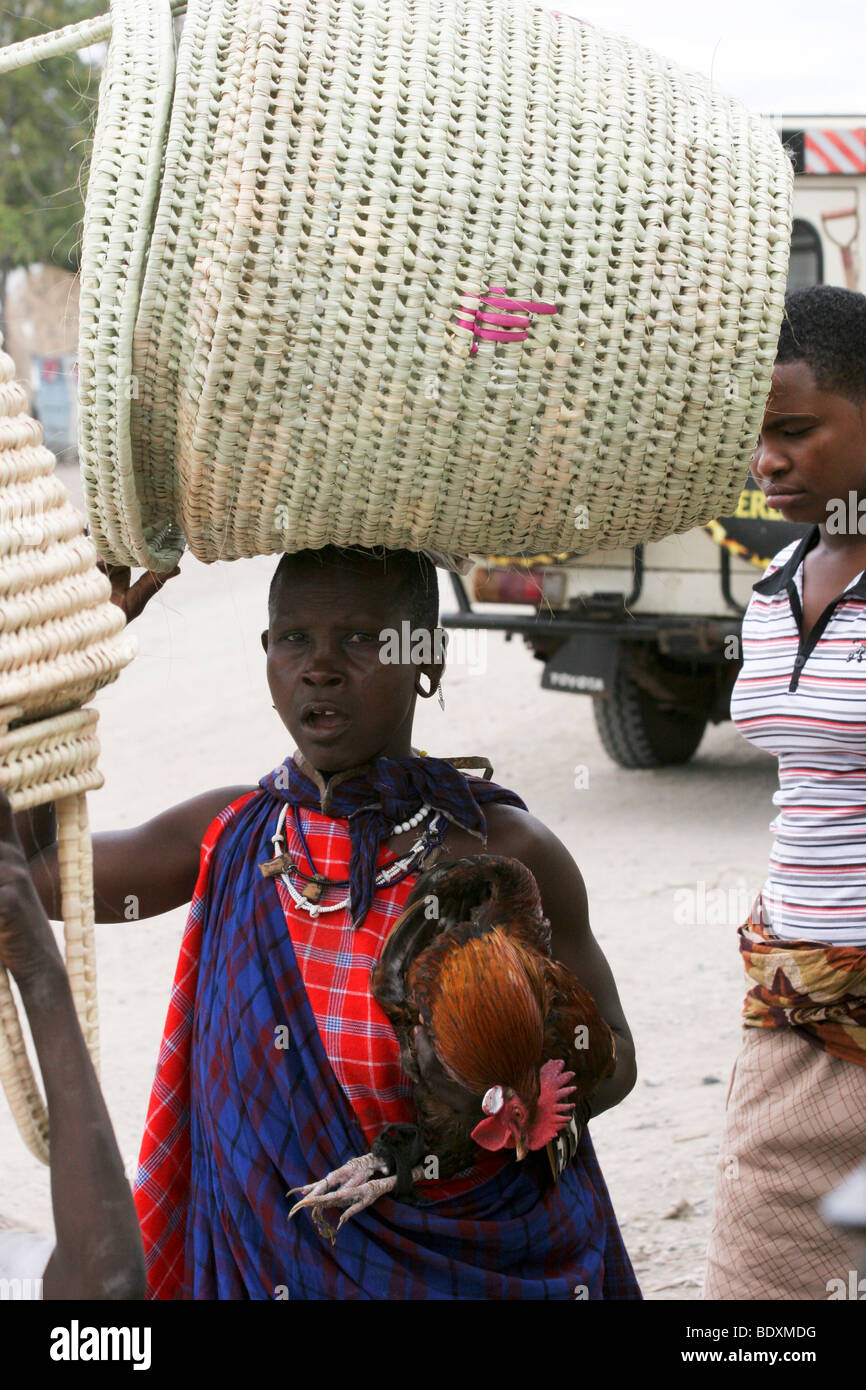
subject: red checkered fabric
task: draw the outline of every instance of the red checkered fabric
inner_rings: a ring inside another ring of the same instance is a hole
[[[361,927],[352,928],[347,907],[315,917],[296,906],[281,877],[276,882],[302,978],[329,1062],[371,1145],[387,1123],[413,1121],[412,1083],[401,1071],[397,1036],[370,991],[370,973],[417,877],[411,874],[398,883],[378,891]],[[347,821],[335,819],[302,807],[298,814],[315,865],[309,865],[291,811],[286,818],[286,851],[305,872],[316,871],[331,879],[349,879],[350,840]],[[348,887],[326,889],[320,903],[325,907],[348,896]],[[398,856],[383,846],[376,861],[379,868]],[[304,884],[294,876],[293,884],[298,889]]]
[[[348,907],[315,917],[296,906],[281,877],[275,880],[307,996],[332,1070],[351,1104],[370,1146],[388,1123],[414,1123],[413,1084],[401,1070],[398,1036],[370,991],[370,974],[418,876],[413,874],[390,886],[378,889],[361,927],[353,928]],[[311,808],[299,808],[300,823],[315,866],[309,864],[291,812],[286,816],[286,851],[305,872],[315,871],[335,880],[348,880],[351,846],[347,820],[331,818]],[[493,1153],[482,1158],[476,1167],[460,1178],[415,1184],[418,1195],[439,1200],[461,1194],[501,1169],[508,1156]],[[347,896],[348,887],[326,889],[321,901],[324,907]],[[377,869],[399,857],[382,845],[377,861]]]
[[[412,1084],[401,1072],[397,1037],[369,989],[370,972],[417,876],[412,875],[378,892],[362,926],[353,929],[348,908],[315,917],[297,908],[281,879],[274,880],[304,984],[328,1059],[370,1145],[388,1122],[413,1122]],[[209,887],[209,861],[220,834],[250,797],[251,791],[224,809],[208,828],[203,839],[198,878],[181,947],[148,1113],[136,1180],[135,1199],[148,1259],[149,1297],[158,1298],[182,1284],[185,1231],[179,1227],[185,1217],[190,1175],[188,1124],[190,1097],[189,1059],[201,941],[201,928]],[[350,851],[348,823],[302,807],[298,815],[318,872],[330,878],[348,880]],[[417,1184],[418,1195],[439,1200],[460,1195],[501,1170],[508,1156],[492,1153],[464,1176],[447,1181]],[[309,867],[291,814],[286,817],[286,849],[305,870]],[[345,896],[348,889],[325,889],[323,906]],[[378,867],[398,857],[383,846],[376,861]]]

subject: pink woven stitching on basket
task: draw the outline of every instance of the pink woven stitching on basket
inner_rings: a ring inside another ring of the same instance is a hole
[[[554,314],[559,311],[554,305],[539,301],[524,301],[508,297],[505,287],[491,287],[488,291],[478,296],[479,300],[493,305],[500,310],[523,311],[516,313],[498,313],[478,308],[461,312],[471,313],[471,319],[457,317],[457,325],[472,331],[473,339],[470,356],[478,351],[478,338],[509,342],[523,341],[527,336],[530,325],[529,315],[533,313]],[[482,327],[478,324],[497,324],[499,328]]]

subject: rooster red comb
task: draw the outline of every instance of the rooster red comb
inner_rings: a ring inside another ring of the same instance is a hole
[[[540,1093],[534,1122],[529,1131],[529,1150],[540,1149],[555,1138],[558,1133],[571,1119],[574,1102],[568,1098],[574,1095],[576,1087],[570,1084],[574,1078],[574,1073],[566,1069],[564,1062],[557,1057],[545,1063],[540,1069]]]

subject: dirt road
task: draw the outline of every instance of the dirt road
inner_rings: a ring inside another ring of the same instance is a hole
[[[465,645],[463,660],[446,675],[444,714],[434,701],[419,701],[416,742],[435,756],[487,754],[497,780],[518,790],[528,805],[569,846],[587,881],[594,930],[612,966],[636,1040],[641,1079],[624,1104],[593,1122],[592,1134],[645,1296],[662,1299],[698,1298],[715,1160],[729,1075],[738,1044],[741,977],[736,941],[736,922],[764,878],[775,764],[748,748],[729,724],[709,731],[695,761],[683,769],[628,774],[607,761],[596,736],[589,699],[539,689],[540,666],[521,643],[490,634],[485,644]],[[272,558],[208,567],[186,558],[180,574],[134,626],[141,647],[139,657],[99,699],[105,787],[89,798],[94,831],[132,825],[205,788],[254,782],[290,751],[291,743],[270,705],[260,644]],[[184,917],[179,911],[157,919],[98,928],[103,1084],[122,1150],[133,1170]],[[0,1210],[43,1231],[50,1231],[48,1176],[26,1153],[4,1105],[0,1104]],[[443,583],[443,605],[451,607],[450,590]]]

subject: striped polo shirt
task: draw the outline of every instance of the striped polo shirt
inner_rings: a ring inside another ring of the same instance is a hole
[[[810,634],[802,632],[802,561],[819,540],[818,525],[776,554],[763,579],[757,582],[743,622],[743,665],[732,695],[731,715],[740,732],[752,743],[778,757],[779,789],[772,798],[779,811],[770,827],[775,835],[763,897],[764,920],[779,938],[817,940],[824,944],[866,946],[866,570],[822,612]]]

